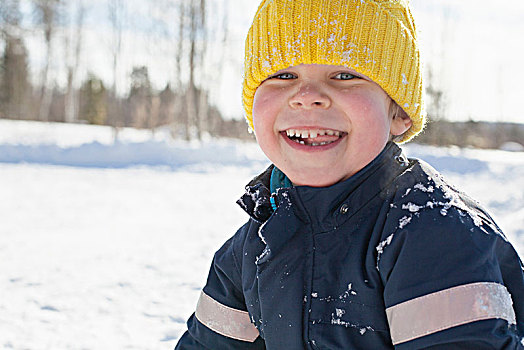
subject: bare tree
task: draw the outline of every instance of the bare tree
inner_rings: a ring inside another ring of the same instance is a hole
[[[178,36],[176,39],[177,45],[175,57],[175,72],[176,78],[177,88],[180,88],[182,84],[181,74],[182,70],[182,58],[184,37],[185,9],[186,5],[184,0],[179,0],[178,13]]]
[[[48,121],[52,97],[52,89],[49,88],[49,71],[52,55],[52,40],[55,34],[58,11],[58,7],[61,0],[33,0],[37,21],[43,28],[46,52],[44,67],[42,71],[41,85],[40,102],[38,117],[39,120]]]
[[[207,62],[206,57],[206,50],[208,42],[206,15],[206,0],[190,1],[189,8],[190,15],[189,19],[190,23],[189,33],[188,37],[190,46],[188,59],[189,63],[189,78],[186,96],[186,103],[188,127],[187,128],[189,132],[194,132],[196,138],[200,140],[206,124],[208,99],[203,80],[205,80],[204,75]],[[197,89],[197,74],[200,78],[200,85]]]
[[[226,55],[228,44],[228,33],[229,35],[228,26],[229,20],[228,16],[229,8],[229,0],[222,0],[222,4],[224,8],[222,19],[222,23],[220,24],[222,35],[221,39],[220,37],[222,51],[219,52],[219,56],[218,64],[215,65],[213,70],[217,72],[215,76],[218,83],[222,79],[223,67],[226,59]]]
[[[118,136],[118,129],[123,126],[124,122],[123,117],[123,112],[121,107],[120,100],[117,96],[118,88],[118,70],[121,51],[123,26],[124,22],[124,4],[123,0],[108,0],[108,12],[112,30],[111,44],[113,80],[110,92],[110,109],[109,111],[110,123],[113,127],[114,133],[114,139],[116,140]]]
[[[182,112],[182,90],[183,92],[182,83],[182,58],[184,45],[185,29],[185,15],[186,1],[182,0],[179,0],[178,9],[178,30],[176,42],[175,65],[175,94],[173,112],[172,120],[173,120],[171,132],[175,135],[177,122],[183,118],[184,136],[188,140],[190,136],[189,129],[189,124],[187,120],[187,114]]]
[[[118,74],[118,66],[121,50],[122,37],[123,23],[123,18],[124,6],[122,0],[109,0],[108,7],[109,19],[113,30],[111,43],[112,59],[113,82],[111,90],[112,90],[112,93],[116,95],[117,88]]]
[[[206,66],[207,62],[206,57],[208,41],[206,15],[206,0],[200,0],[199,12],[200,16],[201,40],[201,47],[199,55],[200,76],[206,81]],[[200,93],[198,101],[197,124],[198,136],[199,140],[202,136],[202,133],[207,131],[208,123],[208,109],[209,103],[208,98],[208,94],[201,81]]]
[[[69,4],[72,8],[76,4],[76,14],[72,9],[69,11],[71,19],[74,15],[74,20],[70,20],[69,25],[64,37],[65,41],[64,46],[67,65],[67,83],[65,99],[65,122],[73,122],[77,120],[78,108],[78,101],[74,87],[74,83],[78,69],[82,43],[82,31],[85,12],[85,8],[83,0],[78,0],[74,2],[70,0]]]
[[[198,21],[197,17],[197,9],[192,0],[190,3],[190,20],[189,43],[190,47],[189,54],[189,78],[186,96],[187,122],[186,129],[186,140],[191,137],[190,133],[196,124],[197,118],[197,112],[195,86],[195,76],[197,52],[196,44],[197,36],[197,25]],[[197,129],[197,138],[200,139],[200,135]]]

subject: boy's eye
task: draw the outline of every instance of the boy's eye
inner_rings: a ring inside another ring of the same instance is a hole
[[[279,73],[281,74],[277,74],[270,77],[270,79],[284,79],[282,80],[293,79],[297,77],[294,74],[290,73]]]
[[[335,79],[344,80],[349,80],[357,78],[359,78],[359,77],[350,73],[344,72],[340,73],[338,73],[335,77]]]

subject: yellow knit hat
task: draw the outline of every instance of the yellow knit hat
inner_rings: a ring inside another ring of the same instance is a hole
[[[253,128],[252,111],[254,94],[259,85],[269,76],[282,69],[301,64],[326,64],[347,66],[367,76],[383,88],[393,100],[397,102],[410,117],[412,121],[412,125],[399,142],[407,142],[424,128],[425,120],[421,65],[414,21],[407,0],[263,0],[258,9],[246,39],[243,90],[243,104],[249,125]]]

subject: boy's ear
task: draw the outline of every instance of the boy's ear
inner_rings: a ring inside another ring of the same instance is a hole
[[[402,135],[412,126],[412,122],[410,118],[405,111],[401,108],[397,108],[393,115],[391,124],[390,129],[390,134],[396,136]]]

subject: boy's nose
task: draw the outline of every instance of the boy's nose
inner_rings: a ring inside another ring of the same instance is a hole
[[[318,108],[327,108],[330,106],[331,102],[330,98],[317,87],[312,84],[302,84],[299,88],[297,92],[290,98],[289,103],[292,108],[303,108],[307,109]]]

